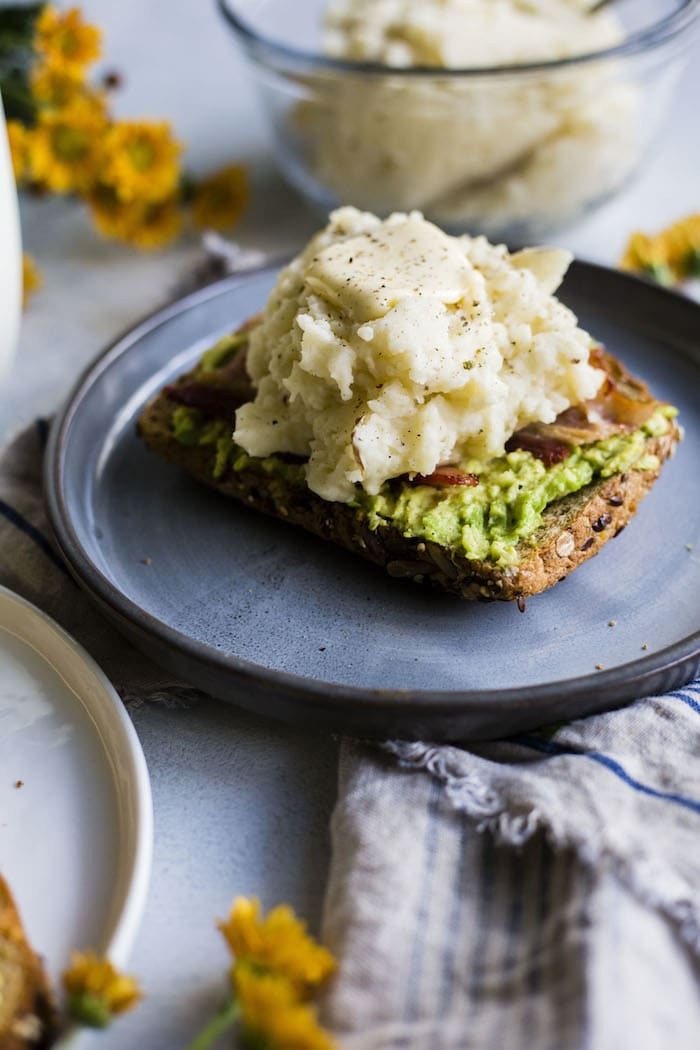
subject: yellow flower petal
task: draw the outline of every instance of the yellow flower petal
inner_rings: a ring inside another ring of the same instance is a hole
[[[139,205],[123,201],[118,198],[112,187],[97,182],[87,197],[88,205],[92,219],[97,229],[104,237],[128,240],[128,234],[138,220],[140,209]]]
[[[104,115],[89,102],[78,100],[64,109],[40,111],[36,126],[30,131],[28,140],[29,168],[32,178],[54,192],[85,192],[94,181],[102,159],[105,122]]]
[[[263,1045],[271,1050],[333,1050],[334,1044],[329,1035],[319,1025],[315,1011],[310,1005],[298,1001],[293,985],[283,977],[269,974],[261,974],[237,965],[233,973],[234,986],[241,1013],[244,1042],[251,1046]]]
[[[140,208],[138,218],[124,239],[136,247],[147,250],[162,247],[177,237],[180,232],[182,224],[178,195],[173,195],[163,201],[148,202]]]
[[[195,224],[201,228],[212,228],[218,230],[230,228],[238,222],[247,204],[249,197],[248,179],[245,169],[238,165],[231,165],[221,169],[198,183],[195,187],[192,199],[192,216]]]
[[[681,279],[689,275],[689,268],[695,269],[696,257],[700,251],[700,214],[692,214],[673,224],[662,235],[665,242],[670,263],[677,274]]]
[[[42,285],[42,278],[34,259],[28,253],[24,253],[22,258],[23,306],[26,308],[32,295]]]
[[[154,249],[162,246],[176,237],[181,229],[181,214],[177,195],[172,195],[164,200],[157,202],[124,201],[119,198],[112,186],[101,183],[97,183],[87,198],[92,218],[98,231],[107,238],[116,239],[143,249]]]
[[[666,248],[658,238],[649,236],[641,232],[635,232],[630,237],[621,262],[622,269],[641,270],[651,264],[666,262]]]
[[[127,121],[111,125],[105,140],[105,157],[100,179],[113,187],[117,195],[124,200],[159,201],[172,194],[177,186],[180,174],[179,159],[182,148],[179,142],[174,138],[169,124],[165,122],[159,123]]]
[[[649,235],[639,232],[633,233],[630,237],[620,264],[623,269],[649,273],[663,283],[672,283],[683,280],[689,276],[697,276],[700,269],[700,214],[695,213],[688,216],[674,223],[656,235]]]
[[[334,969],[334,961],[330,953],[311,938],[306,931],[306,925],[298,919],[287,905],[279,905],[262,918],[259,899],[236,898],[227,921],[219,923],[219,927],[237,961],[284,976],[302,993],[322,983]]]
[[[45,63],[50,64],[57,70],[79,75],[87,65],[95,61],[100,55],[100,31],[96,27],[84,22],[79,8],[72,8],[62,14],[52,5],[46,5],[36,21],[35,47]]]
[[[70,1014],[81,1023],[95,1027],[105,1027],[113,1016],[133,1008],[141,998],[141,992],[135,979],[119,973],[108,959],[97,956],[94,952],[73,952],[70,968],[63,973],[63,981],[68,997]]]
[[[58,109],[62,109],[77,103],[86,108],[92,108],[99,116],[105,116],[106,108],[104,96],[86,86],[83,76],[55,68],[49,64],[40,64],[32,71],[30,81],[33,96],[40,104]]]

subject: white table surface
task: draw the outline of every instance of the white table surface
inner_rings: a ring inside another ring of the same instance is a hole
[[[267,906],[286,898],[317,927],[328,859],[328,823],[334,800],[337,748],[335,740],[263,721],[213,700],[188,710],[145,705],[133,715],[150,770],[155,806],[155,854],[150,896],[130,968],[141,977],[147,996],[142,1006],[95,1042],[103,1050],[128,1046],[170,1050],[185,1045],[221,1000],[227,958],[213,920],[224,913],[234,893],[260,894]],[[272,173],[263,122],[242,59],[210,0],[150,0],[142,5],[109,0],[86,0],[82,9],[105,30],[108,64],[124,73],[126,84],[114,101],[119,114],[169,118],[188,147],[191,166],[202,171],[234,157],[252,165],[255,185],[254,202],[237,234],[241,244],[281,251],[294,249],[319,222]],[[18,359],[0,398],[0,439],[39,413],[50,414],[86,363],[119,332],[166,300],[201,255],[194,241],[155,255],[142,255],[97,239],[79,206],[64,200],[23,201],[22,217],[25,245],[37,258],[46,282],[25,316]],[[700,210],[700,140],[697,111],[700,88],[700,49],[695,49],[664,137],[646,170],[623,196],[553,241],[599,262],[615,263],[631,228],[655,229],[689,211]]]

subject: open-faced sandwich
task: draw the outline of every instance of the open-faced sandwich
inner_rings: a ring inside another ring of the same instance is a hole
[[[331,214],[329,223],[281,273],[264,311],[207,351],[195,369],[169,386],[144,409],[138,427],[149,447],[220,492],[337,543],[386,568],[390,574],[436,585],[465,599],[522,599],[550,586],[596,552],[626,525],[680,437],[672,406],[655,401],[644,384],[578,326],[576,316],[554,296],[571,259],[561,250],[529,249],[512,254],[480,237],[450,237],[417,213],[393,215],[385,221],[347,206]]]

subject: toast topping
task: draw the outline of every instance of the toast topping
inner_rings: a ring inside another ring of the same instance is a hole
[[[358,486],[375,496],[387,480],[404,475],[432,476],[440,465],[502,455],[510,435],[533,422],[552,423],[563,410],[595,397],[604,377],[589,356],[591,339],[553,294],[571,258],[562,251],[530,250],[512,255],[482,238],[450,237],[415,213],[394,215],[385,221],[352,208],[342,208],[332,214],[329,224],[281,274],[258,327],[251,332],[247,362],[256,397],[238,411],[234,441],[253,457],[287,452],[307,457],[306,478],[309,488],[328,501],[351,502]]]
[[[506,444],[506,451],[520,449],[529,451],[548,466],[564,460],[576,446],[601,441],[616,434],[631,433],[648,422],[662,404],[653,397],[644,383],[629,374],[618,361],[599,346],[591,351],[591,359],[605,374],[606,378],[596,397],[580,405],[572,407],[559,414],[553,423],[537,423],[529,425],[515,433]]]
[[[375,335],[370,324],[364,329],[364,324],[384,317],[401,301],[426,298],[438,305],[456,305],[463,299],[466,288],[473,284],[473,268],[456,239],[446,235],[416,212],[380,227],[375,234],[364,232],[336,241],[313,256],[306,270],[306,284],[326,301],[336,307],[341,315],[358,323],[360,337],[370,343]],[[415,319],[418,324],[431,325],[431,312],[419,311]]]
[[[184,384],[165,386],[164,393],[173,400],[182,405],[200,410],[208,416],[225,420],[233,426],[235,422],[235,413],[245,399],[237,395],[235,391],[226,387],[218,387],[211,384],[193,380]]]
[[[440,487],[461,486],[473,487],[479,484],[479,477],[474,473],[467,473],[456,467],[448,466],[440,466],[431,475],[416,475],[409,479],[411,484],[422,484]]]

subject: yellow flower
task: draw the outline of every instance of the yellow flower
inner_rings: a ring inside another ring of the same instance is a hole
[[[667,249],[663,241],[658,237],[648,235],[637,230],[630,237],[621,262],[622,268],[634,270],[641,269],[652,263],[667,262]]]
[[[330,953],[307,934],[305,924],[297,918],[289,906],[281,905],[271,910],[265,918],[261,917],[259,900],[238,897],[234,902],[227,920],[218,925],[237,961],[287,978],[299,992],[305,993],[326,979],[334,968],[334,961]]]
[[[147,202],[120,200],[112,186],[98,182],[87,197],[92,218],[98,231],[105,237],[117,239],[143,249],[158,248],[176,237],[181,228],[181,217],[177,195],[172,195],[163,201]]]
[[[128,241],[130,231],[138,220],[141,209],[140,205],[120,200],[112,187],[98,182],[94,186],[87,197],[87,201],[94,224],[100,233],[107,238],[114,238]]]
[[[124,239],[134,246],[144,249],[153,249],[161,247],[174,239],[180,233],[182,222],[178,197],[174,194],[162,201],[148,202],[140,208],[135,222]]]
[[[72,956],[70,968],[63,973],[63,981],[68,997],[68,1007],[71,1017],[83,1025],[91,1027],[106,1027],[115,1015],[132,1009],[141,998],[141,992],[134,978],[119,973],[107,959],[98,957],[94,952],[75,952]]]
[[[692,214],[670,226],[660,233],[652,236],[637,232],[631,235],[621,263],[621,268],[649,273],[663,284],[671,284],[691,276],[700,276],[700,214]]]
[[[90,104],[80,100],[66,108],[56,111],[46,110],[40,112],[36,127],[30,132],[29,143],[30,170],[32,178],[54,192],[83,192],[93,183],[102,157],[105,125],[104,116]]]
[[[85,23],[78,8],[72,8],[62,14],[53,5],[46,5],[37,20],[35,47],[45,62],[66,73],[81,74],[85,66],[96,60],[100,55],[100,31],[94,26]]]
[[[24,125],[18,121],[12,120],[7,123],[8,138],[15,181],[20,182],[27,170],[29,155],[29,147],[30,133]]]
[[[622,269],[650,274],[662,284],[673,283],[674,276],[669,256],[668,245],[662,235],[650,236],[640,232],[635,232],[630,237],[622,259],[620,265]]]
[[[124,200],[159,201],[172,194],[177,185],[179,177],[179,158],[182,146],[174,137],[168,123],[136,122],[127,121],[114,124],[109,130],[105,142],[105,161],[101,174],[102,180],[113,186],[117,195]]]
[[[40,104],[62,109],[78,102],[85,109],[90,108],[103,117],[107,112],[104,97],[86,86],[82,77],[71,74],[47,64],[41,64],[32,71],[31,78],[32,95]]]
[[[293,986],[284,977],[268,974],[261,974],[237,965],[233,972],[234,987],[241,1014],[243,1041],[246,1047],[258,1050],[333,1050],[334,1044],[329,1035],[319,1026],[314,1008],[298,1001]]]
[[[23,306],[26,307],[33,292],[37,290],[42,284],[42,280],[41,275],[33,259],[28,253],[24,253],[22,261],[23,267],[22,277],[23,283]]]
[[[192,199],[192,214],[195,224],[201,228],[210,228],[221,230],[231,227],[238,221],[247,203],[249,195],[247,175],[245,169],[236,164],[225,167],[199,182],[195,187]]]
[[[662,236],[666,244],[670,262],[676,274],[681,279],[690,275],[698,277],[698,265],[700,261],[700,214],[693,214],[671,225]]]

